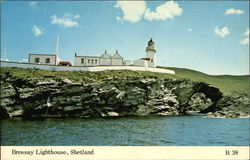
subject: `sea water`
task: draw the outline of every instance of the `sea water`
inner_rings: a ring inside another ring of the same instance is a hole
[[[91,145],[100,146],[143,146],[147,145],[152,146],[249,146],[249,118],[232,118],[228,119],[224,118],[206,118],[201,115],[196,116],[173,116],[169,117],[163,116],[127,117],[107,118],[71,118],[32,120],[11,119],[1,120],[1,145],[29,145],[34,146],[39,145],[63,145],[72,146],[76,145],[87,146]]]

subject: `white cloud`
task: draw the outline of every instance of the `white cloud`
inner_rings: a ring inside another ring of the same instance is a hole
[[[113,7],[118,8],[120,8],[122,10],[123,14],[123,18],[119,17],[120,18],[116,17],[116,18],[118,21],[123,20],[128,21],[132,23],[136,23],[136,22],[140,21],[147,7],[146,8],[146,3],[143,1],[117,1],[117,4]]]
[[[188,28],[188,31],[191,32],[192,32],[192,28]]]
[[[35,1],[31,1],[30,3],[29,1],[29,6],[33,7],[37,7],[37,2]]]
[[[161,20],[172,19],[175,17],[173,16],[178,16],[182,14],[183,9],[179,7],[179,6],[176,2],[172,1],[167,1],[167,2],[157,7],[156,6],[156,11],[154,12],[150,11],[150,9],[147,9],[145,13],[144,18],[151,21],[154,20]]]
[[[35,24],[32,28],[32,31],[35,36],[39,36],[43,34],[42,30],[37,26]]]
[[[178,16],[182,14],[183,10],[183,9],[179,7],[179,6],[176,2],[172,1],[168,1],[165,3],[157,7],[156,8],[155,12],[149,10],[151,9],[147,8],[146,2],[142,0],[143,1],[117,1],[116,5],[113,7],[121,9],[123,13],[123,17],[121,17],[117,16],[116,19],[117,20],[121,22],[128,21],[132,23],[135,23],[141,20],[144,15],[144,19],[152,21],[153,20],[161,20],[172,19],[175,17],[173,16]]]
[[[244,45],[248,45],[249,43],[249,37],[246,38],[240,41],[240,44]]]
[[[249,28],[248,28],[244,34],[245,36],[249,36],[250,35]]]
[[[231,9],[227,9],[225,12],[226,15],[230,15],[235,14],[237,15],[245,13],[244,12],[244,11],[239,9],[229,8]]]
[[[68,13],[67,14],[63,14],[65,15],[61,18],[57,18],[57,15],[55,15],[51,16],[51,24],[58,24],[58,25],[63,27],[66,28],[77,27],[79,25],[77,21],[75,20],[80,18],[80,15],[75,15]]]
[[[218,26],[216,26],[214,30],[215,34],[223,38],[228,35],[230,34],[230,29],[229,31],[228,27],[224,26],[226,27],[218,28]]]
[[[74,15],[75,20],[76,19],[80,18],[80,15]]]
[[[249,32],[249,27],[244,34],[245,38],[240,41],[240,44],[244,45],[248,45],[249,43],[249,37],[250,33]]]
[[[116,20],[121,22],[124,23],[124,21],[121,17],[117,16],[116,15]]]

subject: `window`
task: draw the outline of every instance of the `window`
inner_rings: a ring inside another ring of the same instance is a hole
[[[94,61],[94,60],[92,58],[91,63],[92,65]]]
[[[41,58],[35,58],[35,63],[39,63],[40,59]]]
[[[90,59],[88,59],[88,63],[90,63]]]
[[[82,65],[85,61],[85,59],[83,57],[81,60]]]
[[[153,62],[153,59],[151,59],[151,62]]]
[[[45,63],[50,63],[50,58],[46,58],[45,61]]]
[[[97,58],[95,61],[96,65],[97,63]]]

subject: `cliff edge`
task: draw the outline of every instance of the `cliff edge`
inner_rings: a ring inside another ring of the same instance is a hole
[[[244,94],[235,94],[231,96],[224,96],[222,92],[217,88],[209,84],[202,82],[197,82],[186,79],[178,79],[142,73],[134,71],[110,71],[112,75],[103,72],[93,73],[97,76],[89,75],[76,80],[73,76],[59,76],[52,72],[48,74],[40,74],[41,70],[24,69],[20,69],[35,75],[26,74],[26,76],[17,76],[13,74],[12,69],[6,69],[1,71],[1,101],[0,112],[1,118],[14,117],[32,118],[35,117],[102,117],[125,116],[160,115],[164,116],[184,115],[191,111],[194,112],[207,113],[209,117],[241,117],[249,115],[249,98]],[[76,72],[81,77],[82,72]],[[119,75],[125,74],[123,76],[114,76]]]

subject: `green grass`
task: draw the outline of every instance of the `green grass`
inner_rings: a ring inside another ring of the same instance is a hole
[[[201,72],[196,71],[182,68],[167,68],[175,71],[178,78],[186,78],[195,81],[201,82],[205,82],[210,84],[220,89],[224,94],[229,95],[235,92],[245,93],[249,95],[250,88],[249,81],[250,76],[248,75],[239,76],[225,75],[221,75],[217,76],[213,75],[208,75]]]
[[[1,68],[1,78],[7,74],[5,73],[10,74],[14,77],[19,78],[27,78],[50,79],[58,79],[65,78],[70,79],[75,82],[83,82],[88,83],[102,81],[103,79],[112,77],[117,79],[143,77],[167,78],[174,79],[188,79],[199,82],[205,82],[210,84],[220,89],[224,94],[229,95],[235,92],[240,92],[245,93],[249,95],[249,75],[241,76],[233,76],[225,75],[217,76],[209,75],[196,71],[187,69],[177,68],[167,68],[174,70],[177,74],[173,75],[161,73],[147,72],[141,71],[119,70],[104,71],[98,72],[74,71],[63,71],[57,72],[34,69],[9,68]]]

